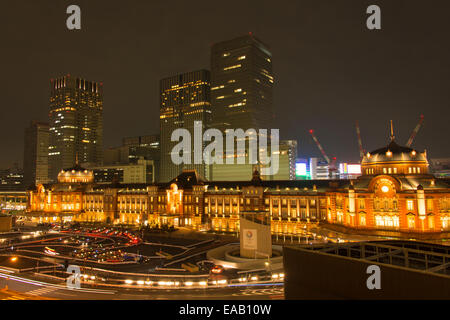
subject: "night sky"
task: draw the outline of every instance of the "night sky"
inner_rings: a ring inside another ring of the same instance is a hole
[[[425,114],[425,122],[413,145],[421,150],[426,148],[430,158],[449,157],[450,81],[450,1],[404,1],[312,0],[242,1],[228,0],[176,1],[46,0],[4,1],[0,11],[1,66],[0,91],[1,114],[0,121],[0,167],[8,167],[16,160],[22,166],[24,129],[32,119],[48,121],[49,79],[68,73],[104,83],[104,147],[120,146],[122,137],[159,133],[159,80],[164,77],[201,68],[210,68],[210,44],[252,32],[272,49],[275,81],[274,94],[275,128],[281,128],[281,138],[299,140],[299,157],[320,155],[308,132],[312,127],[329,156],[337,156],[340,161],[357,161],[358,149],[354,122],[359,119],[364,147],[369,151],[387,144],[389,119],[394,120],[396,137],[401,144],[405,143],[421,115]],[[82,13],[82,30],[70,32],[66,27],[66,7],[71,4],[80,5]],[[366,28],[366,7],[371,4],[380,5],[382,15],[382,30],[371,31]]]

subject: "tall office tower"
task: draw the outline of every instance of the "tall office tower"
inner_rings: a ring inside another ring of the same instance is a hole
[[[23,162],[24,172],[24,186],[27,188],[35,185],[49,182],[49,166],[48,162],[49,144],[49,125],[50,124],[36,121],[32,121],[25,131],[24,152],[24,158]]]
[[[213,119],[212,126],[223,131],[230,129],[273,129],[273,104],[272,100],[274,79],[272,73],[272,56],[267,46],[250,34],[235,39],[214,44],[211,50],[211,101],[213,113]],[[248,137],[246,137],[246,164],[213,164],[212,169],[212,180],[218,180],[251,179],[255,167],[249,163]],[[274,176],[260,176],[266,180],[272,180]],[[270,153],[270,149],[259,151]]]
[[[183,169],[195,169],[200,175],[206,179],[210,179],[209,166],[204,164],[194,164],[194,125],[195,121],[202,121],[202,132],[209,126],[211,119],[210,86],[210,72],[207,70],[198,70],[163,79],[160,82],[160,141],[161,145],[160,174],[159,178],[161,182],[167,182],[179,175]],[[171,153],[173,148],[178,142],[171,142],[171,136],[173,131],[180,128],[187,129],[191,135],[191,164],[185,164],[177,165],[172,162]],[[202,151],[205,146],[202,138]]]
[[[240,128],[245,130],[249,128],[259,129],[264,128],[268,129],[273,127],[272,93],[274,80],[272,72],[272,56],[267,46],[250,34],[235,39],[214,44],[211,50],[211,101],[213,112],[213,125],[223,130],[229,128],[235,129]]]
[[[103,87],[102,83],[97,83],[68,75],[51,81],[50,112],[50,139],[49,152],[50,178],[56,181],[57,176],[61,169],[73,167],[78,158],[78,163],[86,163],[90,165],[101,164],[103,152],[102,148],[103,132],[102,120],[103,98]]]

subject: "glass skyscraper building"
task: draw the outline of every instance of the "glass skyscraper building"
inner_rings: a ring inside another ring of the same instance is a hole
[[[225,133],[227,129],[265,129],[269,130],[273,128],[273,89],[274,79],[272,71],[272,55],[267,46],[251,34],[214,44],[211,49],[211,102],[213,113],[213,122],[212,126],[221,130]],[[224,164],[213,164],[211,170],[213,180],[238,180],[251,178],[255,166],[249,163],[248,151],[246,147],[246,164]],[[272,176],[263,176],[262,179],[272,179]],[[258,150],[269,154],[269,150]],[[247,147],[249,137],[245,137]]]
[[[49,165],[48,161],[49,139],[49,127],[48,123],[39,122],[33,120],[25,130],[24,153],[24,187],[27,188],[38,184],[49,183]]]
[[[77,161],[80,163],[87,163],[90,165],[101,164],[103,151],[103,126],[102,122],[103,104],[103,84],[68,75],[51,80],[50,111],[50,132],[49,155],[50,178],[56,181],[57,175],[62,169],[74,166]]]
[[[179,175],[184,169],[195,170],[205,179],[210,179],[209,166],[202,162],[202,164],[194,164],[194,125],[196,121],[202,121],[202,133],[206,130],[210,123],[211,119],[210,86],[210,72],[207,70],[199,70],[191,72],[185,73],[163,79],[160,82],[160,136],[161,142],[160,181],[165,182],[169,181]],[[178,165],[174,164],[171,158],[171,153],[173,148],[178,142],[171,142],[171,136],[174,130],[183,128],[190,132],[191,138],[191,164],[184,164]],[[204,146],[204,142],[202,140],[202,150]]]
[[[268,129],[272,128],[273,116],[272,106],[274,77],[272,71],[272,55],[267,46],[250,34],[232,40],[220,42],[213,45],[211,51],[211,100],[213,111],[213,120],[214,126],[224,129],[229,128],[235,129],[240,128],[244,130],[251,128],[258,129],[263,128]]]

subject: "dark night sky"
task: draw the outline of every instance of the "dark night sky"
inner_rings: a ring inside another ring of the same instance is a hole
[[[209,50],[212,43],[230,39],[251,32],[271,47],[275,79],[274,102],[277,128],[281,128],[281,137],[299,140],[299,156],[320,155],[307,130],[313,127],[326,151],[342,160],[358,160],[358,150],[354,122],[359,119],[364,147],[369,150],[385,145],[388,137],[388,121],[393,118],[398,142],[405,143],[422,113],[426,120],[414,144],[419,149],[426,148],[430,157],[449,157],[450,82],[449,1],[401,1],[315,0],[239,1],[233,0],[177,1],[46,0],[4,1],[0,12],[1,66],[0,89],[1,116],[0,121],[0,166],[9,166],[15,161],[22,163],[24,129],[32,119],[48,121],[49,79],[64,74],[79,75],[91,80],[104,82],[104,147],[120,145],[122,137],[155,133],[159,132],[159,80],[164,77],[201,68],[209,68]],[[66,7],[77,3],[82,9],[82,31],[68,31],[65,25]],[[371,4],[380,5],[382,12],[382,31],[368,31],[365,25],[366,7]]]

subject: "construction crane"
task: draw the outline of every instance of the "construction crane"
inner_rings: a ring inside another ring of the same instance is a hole
[[[335,171],[337,170],[336,163],[336,157],[333,157],[331,161],[330,160],[330,159],[325,152],[317,138],[314,133],[314,130],[310,129],[309,132],[311,135],[317,146],[321,152],[323,157],[328,164],[329,166],[329,170],[331,171]]]
[[[418,123],[411,134],[411,135],[406,144],[406,147],[410,147],[411,146],[413,142],[415,137],[420,129],[421,126],[424,120],[424,115],[421,115]]]
[[[322,155],[328,164],[330,164],[330,160],[328,156],[326,154],[320,143],[314,134],[314,130],[312,129],[308,131],[311,135],[316,144],[320,151],[321,151]]]
[[[358,142],[359,150],[360,160],[362,160],[364,156],[365,152],[365,150],[363,149],[361,136],[360,131],[359,123],[360,122],[356,121],[356,130]]]

